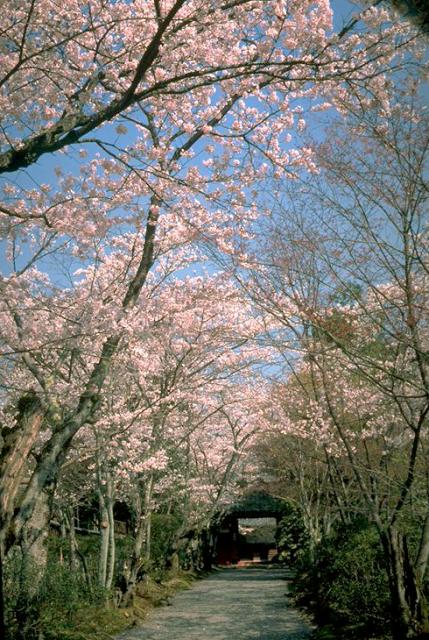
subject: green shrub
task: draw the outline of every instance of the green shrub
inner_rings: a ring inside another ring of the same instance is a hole
[[[312,610],[321,629],[326,629],[327,638],[335,631],[340,638],[367,638],[375,635],[382,636],[389,625],[389,590],[387,573],[384,564],[382,550],[377,532],[368,522],[359,520],[348,526],[341,527],[329,538],[325,540],[317,547],[313,561],[308,554],[299,561],[294,582],[294,591],[299,603]]]
[[[284,510],[284,514],[278,524],[275,536],[280,560],[288,563],[294,565],[300,557],[305,553],[308,548],[309,539],[304,526],[300,510],[292,505],[286,503]]]
[[[180,515],[176,514],[153,513],[152,518],[152,537],[151,552],[152,562],[151,573],[158,573],[163,571],[165,567],[165,561],[169,554],[169,550],[177,532],[180,529],[182,522]]]
[[[18,550],[10,556],[5,564],[5,586],[6,622],[10,639],[17,638],[28,640],[51,637],[56,640],[70,638],[76,613],[83,608],[90,606],[95,607],[100,606],[106,601],[106,593],[94,585],[88,585],[81,571],[71,571],[67,562],[59,563],[58,554],[50,553],[47,567],[42,578],[40,574],[40,567],[30,560],[23,557]],[[51,544],[56,547],[56,540]]]

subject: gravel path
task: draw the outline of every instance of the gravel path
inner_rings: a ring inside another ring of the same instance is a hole
[[[253,639],[266,640],[307,640],[310,636],[310,628],[296,610],[288,606],[286,597],[287,585],[285,581],[287,574],[283,569],[259,567],[257,568],[223,569],[196,583],[192,589],[178,593],[175,597],[171,606],[162,607],[152,612],[143,626],[126,632],[119,636],[117,640],[247,640]]]

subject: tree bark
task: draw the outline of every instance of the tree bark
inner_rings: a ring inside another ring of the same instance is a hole
[[[109,476],[106,489],[107,511],[109,526],[109,560],[107,570],[106,589],[110,590],[113,584],[115,573],[116,552],[115,533],[115,527],[113,507],[114,507],[113,488],[113,482],[111,477]]]
[[[423,527],[422,534],[417,557],[416,562],[416,570],[417,578],[421,586],[424,584],[425,576],[429,559],[429,511],[426,516],[425,521]]]
[[[7,634],[5,615],[5,609],[4,586],[4,578],[3,561],[4,563],[3,556],[2,545],[0,545],[0,638],[7,638],[6,632]]]
[[[150,562],[151,556],[151,546],[152,524],[152,496],[154,480],[154,475],[151,473],[146,483],[145,489],[144,502],[144,510],[145,532],[145,561],[147,565]]]
[[[104,496],[100,490],[99,497],[99,537],[100,545],[98,571],[98,583],[100,587],[104,589],[106,587],[107,567],[109,548],[110,532],[108,512],[106,505]]]
[[[126,563],[121,580],[121,586],[120,607],[129,607],[132,603],[142,564],[141,560],[145,531],[145,522],[143,506],[140,491],[136,495],[135,503],[136,521],[134,532],[135,534],[132,554],[130,560]]]
[[[406,539],[396,528],[393,524],[388,530],[382,533],[382,542],[385,553],[391,597],[392,621],[392,633],[394,640],[403,640],[407,638],[418,638],[422,632],[428,631],[428,620],[427,601],[422,587],[417,577],[409,557]]]
[[[21,398],[18,404],[18,413],[15,426],[11,429],[2,429],[2,436],[3,444],[0,455],[0,544],[4,546],[3,552],[6,552],[10,544],[9,540],[13,533],[10,529],[16,507],[17,497],[27,469],[28,458],[39,434],[44,418],[44,412],[35,393],[31,392]]]
[[[51,484],[40,491],[30,516],[22,525],[20,530],[19,543],[21,551],[21,564],[18,599],[15,611],[18,630],[18,640],[25,640],[27,636],[30,612],[39,592],[40,586],[45,576],[48,562],[48,553],[46,543],[48,535],[48,526],[52,509],[52,503],[55,486]]]
[[[65,518],[66,524],[68,530],[69,546],[69,552],[70,556],[69,561],[70,570],[74,573],[77,569],[77,565],[78,545],[76,537],[76,533],[74,523],[74,516],[73,511],[74,510],[70,509],[68,514],[65,514]]]

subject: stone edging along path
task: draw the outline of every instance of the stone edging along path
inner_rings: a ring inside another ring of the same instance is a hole
[[[309,640],[311,633],[310,626],[299,612],[289,605],[286,595],[288,571],[280,568],[262,567],[222,569],[195,584],[190,590],[178,593],[174,598],[171,606],[162,607],[152,612],[142,626],[123,633],[116,640],[243,640],[247,639],[272,640]]]

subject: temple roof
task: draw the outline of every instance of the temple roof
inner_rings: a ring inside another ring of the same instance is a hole
[[[256,491],[246,495],[239,501],[230,506],[226,511],[227,516],[231,515],[244,518],[271,517],[279,516],[283,511],[285,506],[285,502],[262,491]]]

